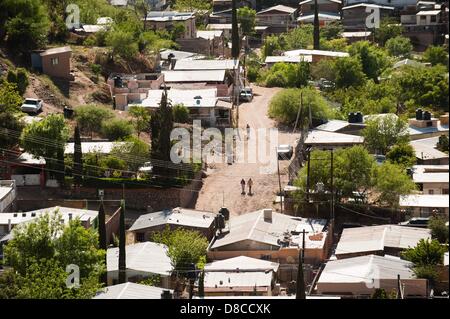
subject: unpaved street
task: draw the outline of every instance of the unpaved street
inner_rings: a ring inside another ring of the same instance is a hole
[[[204,185],[200,192],[196,205],[196,209],[214,211],[218,211],[223,205],[229,209],[232,215],[238,215],[264,208],[273,208],[279,210],[280,204],[273,204],[276,194],[279,189],[278,177],[275,164],[275,169],[271,174],[264,173],[267,169],[267,164],[257,162],[255,163],[234,163],[233,165],[221,164],[216,164],[214,169],[208,169],[208,177],[204,179]],[[244,103],[240,105],[239,114],[239,127],[244,129],[248,123],[252,129],[265,128],[272,128],[276,127],[276,123],[267,117],[267,111],[270,100],[274,94],[281,89],[275,88],[265,88],[253,86],[255,97],[251,103]],[[280,131],[278,135],[278,144],[286,144],[295,145],[295,141],[300,135]],[[241,189],[240,182],[243,177],[247,182],[250,177],[253,181],[253,195],[241,195]],[[288,180],[287,167],[290,161],[280,161],[281,181],[282,187],[287,184]],[[271,146],[268,133],[265,144],[266,150]],[[245,135],[240,138],[245,139]]]

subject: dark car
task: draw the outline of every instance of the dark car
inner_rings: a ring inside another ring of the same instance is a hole
[[[428,226],[429,218],[421,217],[414,217],[416,218],[411,218],[410,220],[403,222],[399,223],[399,225],[412,227],[416,227],[427,228]]]

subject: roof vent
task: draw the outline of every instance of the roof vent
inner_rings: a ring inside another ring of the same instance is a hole
[[[26,213],[22,213],[22,217],[26,217]]]
[[[264,221],[268,222],[272,222],[272,209],[264,209],[263,211],[264,217]]]

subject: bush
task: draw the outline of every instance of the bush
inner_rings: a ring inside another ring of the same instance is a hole
[[[386,43],[386,48],[388,51],[390,55],[398,57],[409,57],[413,47],[411,43],[410,39],[402,36],[398,36],[388,40]]]
[[[174,105],[172,109],[173,114],[173,118],[175,122],[180,123],[187,123],[189,120],[189,110],[185,106],[181,104],[176,104],[178,105]]]
[[[449,229],[446,225],[447,220],[441,217],[432,217],[429,222],[428,226],[431,230],[431,232],[432,238],[437,240],[441,243],[448,243],[449,237]]]
[[[75,118],[82,132],[90,134],[92,136],[93,131],[97,133],[101,131],[102,123],[104,121],[106,121],[114,117],[113,111],[107,108],[96,105],[86,105],[80,106],[75,109]]]
[[[299,87],[306,86],[310,75],[309,64],[307,63],[276,63],[264,74],[266,77],[265,84],[269,87]]]
[[[433,66],[439,64],[441,64],[447,66],[448,64],[448,54],[447,50],[443,47],[439,46],[431,46],[427,48],[428,49],[424,52],[423,57],[424,61],[431,63]]]
[[[279,71],[278,72],[268,73],[265,81],[265,85],[268,87],[280,87],[285,88],[283,87],[288,87],[288,80],[286,76],[283,72]]]
[[[8,71],[7,76],[6,78],[9,83],[13,83],[16,84],[18,90],[21,96],[22,95],[24,94],[29,84],[28,76],[26,70],[22,68],[18,68],[15,72],[11,70]]]
[[[134,129],[133,125],[130,121],[121,119],[115,119],[103,122],[101,130],[102,134],[107,138],[113,141],[125,139],[133,134]]]

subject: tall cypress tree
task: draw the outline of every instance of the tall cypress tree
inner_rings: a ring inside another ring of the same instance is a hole
[[[232,57],[235,59],[239,59],[240,49],[240,43],[239,32],[238,28],[237,11],[236,0],[232,0]]]
[[[318,5],[317,0],[314,0],[314,38],[313,47],[315,50],[319,50],[320,48],[320,28],[318,11]]]
[[[204,285],[204,278],[205,274],[204,269],[200,274],[199,280],[198,291],[198,295],[199,297],[203,297],[205,296]]]
[[[119,284],[125,283],[126,281],[126,246],[125,223],[125,210],[124,203],[122,202],[120,210],[119,233],[119,263],[118,267],[119,271]]]
[[[102,201],[99,208],[98,217],[98,223],[99,243],[99,248],[105,250],[106,253],[107,249],[106,229],[105,218],[105,214],[103,202]],[[101,276],[101,281],[107,285],[107,274],[105,271]],[[105,256],[105,266],[106,264],[106,254]]]
[[[74,136],[74,148],[73,161],[74,165],[73,170],[74,181],[76,185],[81,185],[82,181],[83,168],[82,157],[81,139],[80,135],[80,131],[78,125],[75,127]]]

